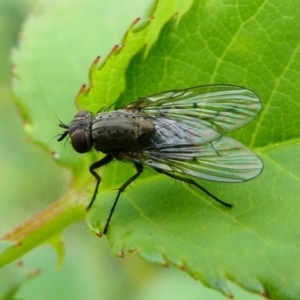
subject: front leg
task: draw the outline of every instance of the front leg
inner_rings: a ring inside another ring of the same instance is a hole
[[[89,204],[86,209],[87,210],[89,210],[92,206],[96,198],[98,191],[99,186],[101,181],[101,177],[100,176],[95,170],[109,163],[113,160],[114,157],[110,155],[106,155],[105,157],[98,161],[92,164],[89,169],[90,173],[93,175],[96,180],[96,185],[93,196]]]

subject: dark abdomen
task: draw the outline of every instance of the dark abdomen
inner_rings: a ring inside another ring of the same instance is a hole
[[[104,153],[111,154],[116,154],[119,152],[138,152],[143,150],[143,149],[151,144],[151,139],[154,132],[154,125],[151,117],[147,116],[147,115],[137,111],[117,110],[116,111],[106,112],[98,114],[93,121],[92,128],[92,136],[95,149]]]

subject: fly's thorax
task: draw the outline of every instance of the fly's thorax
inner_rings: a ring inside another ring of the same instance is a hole
[[[91,127],[93,119],[93,117],[91,113],[87,111],[79,111],[75,116],[72,122],[69,124],[68,129],[69,135],[71,140],[72,148],[79,153],[85,153],[92,149],[93,144],[92,140]]]
[[[143,150],[143,149],[151,144],[152,138],[155,128],[152,118],[142,112],[122,109],[114,111],[101,113],[98,114],[93,121],[92,128],[92,136],[95,149],[102,152],[110,154],[116,154],[121,151],[138,152]]]

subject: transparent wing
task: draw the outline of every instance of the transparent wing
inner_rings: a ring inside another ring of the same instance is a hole
[[[210,85],[206,86],[201,86],[180,90],[169,91],[140,99],[126,107],[128,109],[138,109],[155,118],[159,117],[188,124],[189,126],[210,128],[221,133],[233,131],[243,126],[252,120],[258,113],[261,109],[261,102],[257,95],[251,91],[242,87],[231,85]]]
[[[221,137],[213,141],[202,145],[193,145],[181,146],[176,144],[171,147],[164,148],[159,150],[151,149],[144,151],[142,159],[135,160],[141,163],[145,164],[154,168],[170,172],[179,173],[209,180],[224,182],[239,182],[251,179],[259,175],[263,168],[263,163],[255,154],[242,144],[232,138],[226,137]]]
[[[211,85],[209,86],[200,86],[183,90],[170,91],[143,98],[129,105],[124,109],[137,109],[152,117],[155,125],[155,132],[152,138],[152,144],[140,154],[131,154],[130,160],[145,164],[156,169],[188,175],[209,180],[225,182],[240,182],[254,178],[262,171],[263,163],[252,151],[234,139],[222,136],[223,133],[235,130],[250,122],[258,113],[261,108],[261,102],[257,95],[245,88],[229,85]]]
[[[158,117],[153,119],[155,127],[155,132],[152,138],[152,143],[155,150],[160,150],[169,147],[173,148],[176,146],[182,147],[183,146],[192,146],[200,144],[204,144],[210,141],[212,141],[220,137],[221,134],[204,121],[204,122],[200,119],[185,119],[184,122],[181,120],[175,120],[169,119],[162,117]]]

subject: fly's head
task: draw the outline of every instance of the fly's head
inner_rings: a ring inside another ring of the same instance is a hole
[[[58,141],[61,141],[69,135],[70,137],[72,146],[75,151],[79,153],[85,153],[91,150],[93,143],[92,138],[91,129],[93,118],[92,114],[88,111],[83,110],[78,112],[75,116],[72,122],[68,125],[66,125],[61,122],[59,125],[62,128],[66,129],[61,135],[58,139]]]

